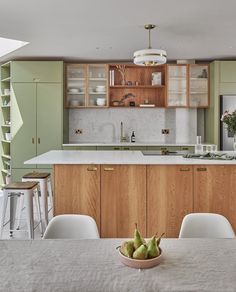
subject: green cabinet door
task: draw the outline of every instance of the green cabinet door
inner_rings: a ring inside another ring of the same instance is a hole
[[[40,155],[48,151],[53,150],[62,149],[63,135],[63,97],[62,84],[52,83],[38,83],[37,86],[37,155]],[[46,166],[38,166],[43,168]]]
[[[11,149],[12,164],[12,168],[33,168],[37,166],[33,165],[24,165],[24,161],[28,160],[36,156],[36,96],[36,84],[18,83],[13,83],[12,88],[13,90],[11,100],[11,120],[12,126],[11,130],[12,134]]]
[[[236,61],[221,61],[220,64],[220,82],[236,82]]]
[[[63,81],[63,62],[59,61],[14,61],[12,62],[11,73],[11,78],[12,82],[55,82],[62,83]]]

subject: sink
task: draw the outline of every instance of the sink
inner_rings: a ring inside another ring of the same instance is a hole
[[[176,151],[164,152],[164,153],[161,151],[150,151],[146,150],[148,151],[142,151],[142,154],[145,156],[182,156],[187,153],[185,152],[187,151]]]

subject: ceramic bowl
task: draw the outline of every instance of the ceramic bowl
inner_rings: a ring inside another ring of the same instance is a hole
[[[69,93],[78,93],[79,91],[79,89],[77,88],[70,88],[69,91]]]
[[[98,92],[105,92],[105,86],[101,85],[97,86],[96,85],[95,91]]]
[[[157,257],[152,259],[140,260],[129,258],[125,256],[119,251],[119,255],[120,259],[123,264],[132,268],[141,269],[145,269],[152,268],[158,265],[159,265],[162,260],[163,256],[163,253],[161,249],[160,250],[161,254]]]
[[[80,105],[79,100],[71,100],[70,102],[70,106],[79,106]]]
[[[97,106],[105,106],[106,100],[105,98],[97,98],[96,101]]]

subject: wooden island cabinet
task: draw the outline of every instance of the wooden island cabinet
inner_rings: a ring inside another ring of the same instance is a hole
[[[134,223],[137,223],[144,237],[149,237],[156,233],[160,234],[165,231],[165,237],[178,237],[181,223],[185,215],[192,212],[210,212],[222,214],[228,219],[236,232],[236,165],[152,165],[140,165],[136,164],[128,165],[121,164],[103,165],[58,165],[54,165],[55,205],[55,215],[69,213],[90,215],[97,221],[101,237],[133,237]]]
[[[160,234],[164,232],[166,237],[178,237],[179,231],[183,217],[187,214],[193,212],[193,175],[192,166],[176,165],[155,165],[151,166],[147,166],[147,236],[150,237],[156,233]]]

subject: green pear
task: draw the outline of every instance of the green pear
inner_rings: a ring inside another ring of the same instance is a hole
[[[138,259],[142,260],[146,259],[148,254],[147,253],[147,246],[143,244],[140,246],[134,251],[133,256],[134,259]]]
[[[137,227],[137,223],[135,223],[134,239],[134,246],[135,250],[139,248],[144,242],[144,240],[143,240],[141,235]]]
[[[157,245],[156,240],[156,236],[153,236],[148,243],[148,247],[147,250],[148,254],[148,258],[154,258],[160,255],[160,251],[158,246]]]
[[[120,250],[122,254],[130,258],[132,258],[132,257],[134,250],[134,241],[132,240],[128,241],[123,242],[121,247]]]
[[[158,247],[159,247],[161,239],[164,235],[166,233],[162,233],[160,237],[158,239],[157,237],[156,243]]]

